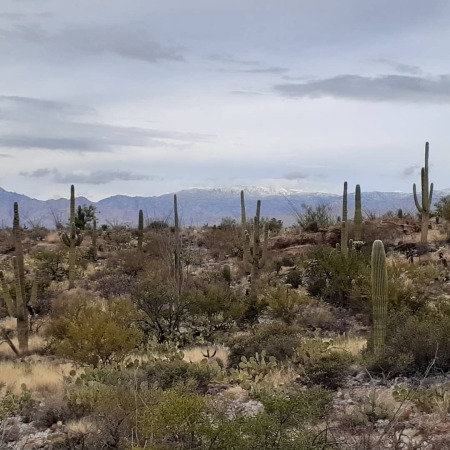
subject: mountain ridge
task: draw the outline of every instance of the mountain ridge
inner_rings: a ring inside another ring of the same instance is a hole
[[[280,189],[252,186],[236,186],[229,188],[191,188],[176,192],[179,202],[180,215],[185,225],[200,226],[206,224],[216,224],[226,217],[240,220],[240,191],[245,190],[247,213],[250,217],[258,199],[262,199],[262,215],[283,220],[285,225],[293,225],[296,221],[296,211],[302,211],[302,204],[314,207],[320,204],[328,204],[333,214],[339,216],[341,209],[341,195],[322,192],[310,192],[292,189]],[[76,204],[96,205],[99,223],[121,223],[134,226],[137,222],[139,208],[142,209],[149,220],[170,220],[173,206],[173,193],[154,196],[130,196],[118,194],[94,202],[85,197],[77,197]],[[64,198],[44,200],[35,199],[19,193],[7,191],[0,187],[0,224],[4,227],[12,226],[13,202],[18,201],[23,223],[29,226],[41,225],[50,228],[54,228],[56,218],[65,223],[68,217],[69,207],[69,200]],[[371,191],[362,193],[363,213],[381,213],[401,208],[406,212],[416,213],[412,193]],[[444,195],[449,195],[450,189],[435,192],[434,202]],[[349,213],[351,216],[354,205],[353,193],[349,193]]]

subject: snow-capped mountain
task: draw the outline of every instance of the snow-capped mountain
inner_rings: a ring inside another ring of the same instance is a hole
[[[249,187],[237,186],[229,188],[192,188],[177,192],[180,215],[185,226],[200,226],[204,224],[218,224],[225,217],[240,219],[240,191],[244,190],[246,199],[247,215],[251,218],[258,199],[262,199],[262,216],[282,219],[286,226],[296,223],[296,212],[302,212],[302,204],[314,207],[320,204],[329,205],[335,217],[341,214],[341,194],[317,193],[291,189],[277,189],[265,187]],[[91,204],[96,205],[100,223],[122,223],[132,225],[137,224],[139,208],[143,210],[146,217],[150,220],[171,220],[173,205],[173,193],[150,197],[133,197],[118,195],[106,198],[96,202],[92,202],[85,198],[77,198],[76,205]],[[19,202],[22,223],[26,225],[39,224],[50,228],[54,226],[55,215],[64,221],[68,218],[69,203],[67,199],[41,201],[22,195],[6,191],[0,188],[0,219],[3,226],[9,227],[12,223],[13,202]],[[379,214],[389,211],[397,211],[400,207],[405,212],[415,212],[412,193],[392,192],[362,192],[362,212]],[[349,215],[351,216],[354,205],[353,193],[349,193],[348,199]],[[437,191],[434,196],[434,201],[445,195],[449,195],[450,189],[443,191]]]

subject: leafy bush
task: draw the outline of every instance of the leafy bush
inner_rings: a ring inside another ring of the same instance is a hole
[[[281,320],[287,324],[292,324],[302,307],[308,304],[309,299],[305,296],[287,286],[279,286],[270,288],[264,293],[264,297],[268,305],[270,317]]]
[[[311,251],[308,259],[304,262],[305,270],[305,274],[304,278],[308,292],[312,295],[320,297],[332,305],[359,310],[364,309],[365,304],[364,299],[359,296],[355,297],[355,293],[365,292],[368,286],[369,272],[369,254],[365,252],[350,251],[347,258],[340,251],[326,247],[319,247]]]
[[[386,376],[393,376],[399,374],[406,374],[425,373],[429,371],[450,371],[450,342],[448,338],[450,331],[450,315],[428,310],[412,316],[409,311],[396,312],[389,317],[384,354],[375,360],[368,351],[367,362],[370,369],[376,372],[382,371]]]
[[[279,361],[283,361],[289,359],[294,355],[295,349],[301,342],[300,337],[298,337],[298,328],[281,324],[274,323],[272,324],[257,326],[255,333],[247,336],[240,336],[230,339],[229,345],[230,349],[229,361],[232,366],[237,367],[243,355],[248,359],[257,353],[261,354],[264,350],[268,357],[273,356]]]
[[[105,302],[88,300],[82,297],[67,299],[63,298],[54,304],[49,325],[46,331],[50,346],[57,355],[73,359],[82,363],[91,364],[95,367],[101,364],[106,364],[119,361],[129,352],[138,346],[142,338],[142,332],[132,325],[138,318],[137,312],[130,300],[118,299]]]
[[[294,358],[295,362],[301,366],[302,372],[302,376],[304,380],[314,385],[319,385],[326,388],[335,389],[342,385],[343,380],[348,373],[350,365],[353,361],[352,356],[348,353],[341,351],[330,350],[329,343],[317,339],[303,341],[297,350]]]

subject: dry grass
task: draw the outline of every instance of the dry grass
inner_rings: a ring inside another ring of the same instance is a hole
[[[198,346],[183,350],[184,360],[187,362],[198,363],[202,361],[209,350],[209,354],[212,355],[216,352],[214,358],[218,359],[222,361],[225,368],[228,364],[229,349],[225,347],[221,346]]]
[[[85,435],[90,434],[95,432],[96,430],[95,424],[87,418],[85,417],[78,420],[72,420],[68,422],[65,426],[65,428],[69,435]]]
[[[34,334],[29,336],[29,353],[36,353],[42,350],[45,346],[45,341],[43,337],[36,334]],[[16,355],[12,350],[7,343],[4,342],[0,344],[0,357],[12,357]],[[18,340],[16,336],[11,339],[11,340],[17,349],[19,347]]]
[[[352,355],[355,356],[359,355],[367,346],[367,339],[362,337],[350,336],[342,336],[344,337],[339,337],[334,340],[333,341],[330,346],[333,349],[345,350]]]
[[[63,364],[47,360],[37,357],[28,357],[27,359],[19,361],[6,361],[0,362],[0,384],[3,390],[8,389],[20,394],[22,384],[26,385],[28,389],[38,397],[48,394],[55,394],[62,391],[64,387],[63,382],[64,376],[68,376],[70,371],[74,369],[72,365],[68,363]]]

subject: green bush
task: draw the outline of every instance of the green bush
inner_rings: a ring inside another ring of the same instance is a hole
[[[68,358],[97,367],[102,364],[106,364],[121,361],[125,355],[138,346],[142,339],[142,332],[133,325],[138,318],[138,314],[131,301],[124,299],[117,299],[109,301],[95,300],[74,297],[61,299],[53,305],[50,322],[46,332],[50,348],[59,356]]]
[[[310,295],[320,297],[325,301],[335,306],[347,308],[352,308],[359,311],[364,310],[367,305],[366,298],[359,294],[366,292],[370,277],[369,264],[369,254],[365,252],[350,251],[347,258],[338,250],[327,247],[319,247],[311,251],[308,258],[304,263],[305,274],[304,275],[304,281]]]
[[[257,353],[261,354],[264,349],[268,357],[273,356],[279,361],[284,361],[290,358],[294,355],[295,349],[302,341],[298,335],[299,329],[295,327],[277,323],[262,325],[258,326],[253,334],[245,336],[240,336],[230,339],[229,345],[230,349],[229,362],[231,366],[237,367],[243,355],[248,359]]]
[[[385,351],[383,355],[376,359],[371,356],[370,351],[371,346],[369,341],[367,356],[367,363],[371,371],[382,372],[387,376],[415,374],[422,374],[435,371],[450,371],[450,341],[448,337],[450,333],[450,315],[427,310],[413,316],[407,311],[398,312],[391,315],[388,322]]]
[[[142,368],[145,372],[148,385],[153,388],[159,388],[165,390],[173,388],[182,385],[186,386],[188,385],[192,388],[200,391],[205,390],[209,382],[220,374],[221,370],[217,364],[206,362],[198,364],[175,359],[176,360],[159,360],[143,365]]]

